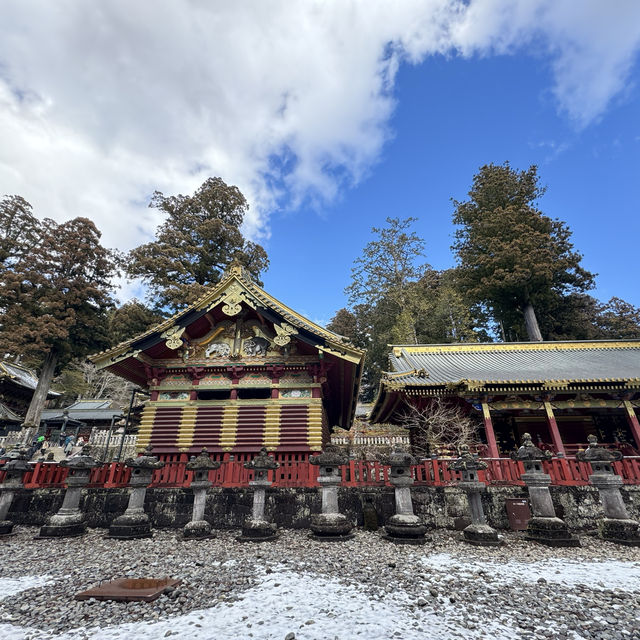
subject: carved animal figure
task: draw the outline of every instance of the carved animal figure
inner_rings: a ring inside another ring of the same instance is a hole
[[[249,356],[266,356],[270,343],[267,339],[259,336],[256,336],[245,341],[243,346],[245,354]]]
[[[205,357],[208,358],[214,356],[220,357],[224,357],[229,356],[231,349],[229,344],[222,342],[212,342],[207,348],[205,352]]]

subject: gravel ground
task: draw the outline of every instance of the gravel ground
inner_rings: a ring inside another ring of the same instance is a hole
[[[585,535],[582,548],[554,549],[525,542],[519,533],[505,533],[505,545],[499,548],[477,548],[460,541],[460,533],[445,531],[430,532],[431,541],[422,547],[394,545],[381,539],[378,534],[358,531],[354,539],[340,543],[318,543],[307,538],[307,532],[283,530],[275,543],[238,544],[232,532],[220,532],[217,538],[203,541],[182,541],[175,531],[156,531],[153,539],[126,541],[104,539],[104,530],[92,530],[83,538],[56,540],[33,540],[38,528],[17,527],[17,535],[0,541],[0,591],[5,584],[5,597],[0,600],[0,638],[52,638],[77,628],[77,638],[134,637],[134,631],[95,636],[90,629],[104,629],[125,623],[168,623],[143,637],[278,638],[285,640],[281,617],[297,638],[349,638],[359,635],[351,622],[366,626],[368,606],[372,620],[377,616],[380,636],[368,629],[367,638],[501,638],[640,639],[640,549],[617,546]],[[72,596],[105,580],[121,577],[175,577],[184,581],[177,589],[152,603],[78,602]],[[280,595],[268,607],[282,606],[278,626],[269,622],[266,603],[263,621],[260,607],[237,623],[246,628],[246,634],[197,635],[201,610],[232,614],[241,605],[249,611],[249,600],[265,592]],[[9,595],[13,578],[39,577],[41,585]],[[346,614],[338,609],[348,597],[360,603]],[[292,583],[282,596],[282,581]],[[332,631],[327,636],[323,630],[323,619]],[[312,592],[311,603],[302,602]]]

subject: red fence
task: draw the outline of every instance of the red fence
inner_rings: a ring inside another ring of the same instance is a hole
[[[275,487],[318,487],[318,466],[310,464],[305,454],[277,454],[276,459],[281,466],[268,474]],[[343,469],[343,485],[351,487],[376,486],[391,486],[389,479],[389,467],[375,461],[351,460]],[[592,472],[591,465],[569,457],[542,462],[545,472],[549,474],[553,485],[576,486],[589,485],[588,477]],[[453,460],[441,459],[425,460],[411,469],[416,486],[452,486],[461,480],[460,472],[450,470],[448,465]],[[515,486],[524,484],[521,479],[524,469],[522,463],[506,458],[486,458],[487,469],[478,472],[479,480],[493,486]],[[215,486],[230,487],[246,487],[253,478],[253,472],[243,467],[250,454],[240,454],[233,459],[224,453],[221,468],[209,471],[209,479]],[[186,469],[187,455],[165,456],[165,466],[153,473],[150,487],[189,487],[193,474]],[[35,463],[34,469],[25,475],[25,489],[64,487],[68,469],[54,463]],[[92,469],[88,486],[95,488],[127,487],[131,471],[121,463],[114,462]],[[615,472],[621,476],[625,484],[640,485],[640,457],[629,457],[613,464]],[[5,472],[0,471],[0,482],[4,481]]]

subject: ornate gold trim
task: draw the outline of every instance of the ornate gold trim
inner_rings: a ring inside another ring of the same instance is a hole
[[[640,340],[629,340],[627,341],[580,341],[546,342],[506,343],[479,343],[424,345],[387,345],[392,349],[394,357],[402,357],[402,349],[410,354],[433,353],[485,352],[500,351],[512,352],[523,351],[552,351],[602,349],[626,349],[631,348],[640,349]]]
[[[297,332],[299,328],[303,328],[313,334],[325,338],[330,346],[321,347],[336,356],[354,363],[362,363],[365,351],[356,347],[346,339],[314,323],[300,315],[266,292],[251,280],[243,277],[244,271],[231,268],[223,280],[216,285],[190,306],[145,332],[112,348],[90,356],[89,359],[100,368],[108,366],[114,363],[110,358],[124,359],[132,354],[123,355],[134,342],[151,335],[169,330],[186,314],[195,310],[211,309],[224,300],[227,315],[236,315],[240,310],[236,308],[239,304],[238,298],[254,309],[263,305],[276,311],[293,330],[289,335]]]

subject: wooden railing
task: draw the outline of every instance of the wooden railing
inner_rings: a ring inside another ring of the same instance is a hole
[[[305,454],[278,454],[275,459],[281,464],[279,468],[268,473],[274,487],[318,487],[318,466],[310,464]],[[346,487],[389,486],[389,467],[377,461],[350,460],[343,468],[342,483]],[[569,486],[589,486],[589,476],[592,472],[591,465],[570,458],[557,458],[543,462],[544,472],[550,474],[552,485]],[[449,469],[450,459],[427,459],[412,467],[412,476],[415,482],[414,486],[454,486],[461,478],[460,473]],[[479,480],[490,486],[520,486],[524,484],[521,477],[524,472],[523,464],[507,458],[484,458],[487,468],[478,472]],[[247,487],[253,478],[253,471],[244,467],[248,453],[235,460],[227,454],[223,454],[220,468],[209,472],[209,479],[214,486],[229,487]],[[186,455],[166,456],[165,466],[153,472],[151,487],[189,487],[194,474],[186,469],[188,460]],[[25,475],[24,486],[28,489],[64,487],[68,469],[51,462],[35,463],[32,470]],[[111,488],[128,486],[131,472],[122,462],[111,462],[95,468],[91,471],[88,488]],[[613,464],[615,472],[621,476],[625,484],[640,485],[640,457],[629,457]],[[0,469],[0,483],[4,481],[5,472]]]

